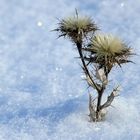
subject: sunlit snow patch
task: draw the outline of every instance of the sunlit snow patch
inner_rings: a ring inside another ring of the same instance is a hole
[[[37,26],[41,27],[42,25],[43,27],[43,23],[40,21],[38,21],[37,24]]]
[[[121,7],[124,7],[124,3],[121,3]]]

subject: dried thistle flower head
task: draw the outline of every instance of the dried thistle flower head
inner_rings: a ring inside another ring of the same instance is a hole
[[[117,65],[121,66],[121,64],[130,62],[132,62],[127,59],[132,55],[131,48],[126,45],[123,41],[118,38],[114,36],[110,35],[97,34],[91,39],[91,43],[90,43],[88,48],[85,49],[90,52],[92,54],[90,59],[89,59],[91,62],[99,64],[99,65],[102,69],[103,66],[107,71],[106,73],[109,73],[114,64],[119,64]]]
[[[130,51],[130,47],[129,49],[126,44],[118,38],[111,35],[104,35],[100,34],[95,36],[94,36],[91,41],[91,48],[93,52],[94,52],[99,56],[117,56],[120,55],[118,54],[125,55],[125,53]]]
[[[59,27],[56,29],[55,30],[60,32],[60,33],[59,37],[63,36],[66,37],[64,36],[68,37],[74,42],[82,41],[83,37],[86,37],[89,32],[95,32],[97,29],[97,27],[90,17],[78,17],[78,15],[76,16],[70,17],[63,19],[59,22]]]

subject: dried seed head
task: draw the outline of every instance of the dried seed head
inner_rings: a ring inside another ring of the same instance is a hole
[[[125,43],[118,38],[111,35],[104,35],[100,34],[102,35],[97,35],[93,37],[91,41],[91,44],[92,48],[91,46],[92,51],[97,53],[98,55],[109,56],[113,56],[117,54],[123,54],[128,51],[130,51],[130,50]]]
[[[88,33],[92,32],[94,33],[97,29],[97,27],[90,17],[85,17],[87,16],[83,17],[73,16],[74,17],[69,17],[61,20],[59,23],[59,27],[56,29],[55,30],[60,32],[60,36],[58,37],[64,36],[65,38],[65,36],[69,38],[74,42],[82,41],[83,37],[86,37]]]
[[[89,60],[92,61],[89,63],[94,63],[99,64],[100,68],[104,68],[106,69],[105,73],[109,73],[114,64],[118,64],[120,66],[125,63],[132,62],[127,59],[132,55],[131,48],[126,45],[123,41],[118,38],[111,35],[107,35],[97,34],[91,39],[91,43],[88,46],[90,47],[86,48],[85,49],[85,50],[91,53]]]

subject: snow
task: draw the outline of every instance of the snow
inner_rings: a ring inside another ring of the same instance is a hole
[[[37,26],[41,27],[43,24],[41,21],[38,21],[37,24]]]
[[[127,64],[122,70],[118,68],[119,69],[113,71],[110,77],[112,81],[110,87],[119,83],[122,85],[121,95],[114,100],[113,107],[109,108],[108,113],[106,117],[106,121],[98,123],[90,123],[88,119],[88,91],[85,82],[81,79],[85,76],[82,73],[79,60],[74,57],[78,57],[76,49],[69,40],[57,39],[57,33],[51,32],[57,25],[57,18],[61,18],[74,13],[75,8],[77,8],[81,14],[91,15],[103,32],[112,33],[122,38],[132,46],[138,55],[140,52],[140,29],[140,1],[138,0],[133,1],[131,0],[124,1],[120,0],[105,0],[101,1],[97,0],[79,0],[75,1],[63,0],[38,0],[0,0],[0,46],[1,44],[0,51],[0,140],[94,140],[140,140],[140,95],[139,93],[140,89],[139,80],[140,75],[139,70],[140,68],[139,55],[133,57],[132,59],[137,64]]]
[[[121,3],[121,7],[124,7],[124,3]]]

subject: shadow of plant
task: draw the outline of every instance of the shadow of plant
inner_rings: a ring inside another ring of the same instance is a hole
[[[61,103],[55,105],[55,106],[47,108],[41,108],[37,110],[36,109],[35,116],[38,117],[48,117],[50,122],[54,123],[64,119],[66,117],[72,113],[73,113],[79,110],[80,107],[83,101],[80,101],[84,99],[80,98],[74,98],[76,99],[71,99]]]
[[[3,124],[1,123],[5,124],[10,122],[15,119],[25,119],[27,120],[33,118],[38,120],[39,119],[48,120],[49,124],[49,125],[53,125],[57,123],[62,120],[63,120],[72,113],[77,112],[78,112],[80,108],[85,102],[82,101],[85,100],[85,97],[78,97],[80,98],[76,98],[68,100],[64,102],[59,103],[51,107],[47,107],[43,108],[43,107],[35,109],[33,107],[29,108],[26,108],[26,106],[20,106],[19,108],[15,108],[15,111],[11,106],[11,111],[10,109],[6,110],[5,111],[0,113],[0,123]]]

